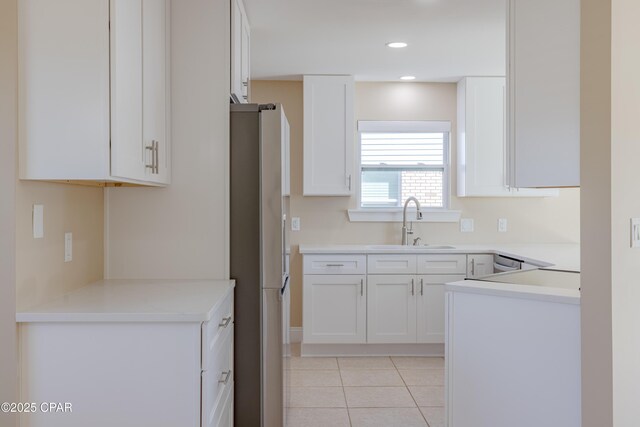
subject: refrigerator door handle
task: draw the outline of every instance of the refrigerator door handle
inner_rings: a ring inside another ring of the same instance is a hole
[[[289,283],[290,277],[288,274],[285,274],[285,276],[283,280],[283,284],[280,291],[280,295],[284,295],[284,294]]]

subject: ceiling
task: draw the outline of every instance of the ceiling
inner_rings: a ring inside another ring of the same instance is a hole
[[[505,0],[244,0],[251,27],[251,74],[253,79],[300,79],[303,74],[350,74],[360,81],[397,81],[402,75],[415,75],[417,81],[456,81],[463,76],[505,75]],[[410,45],[403,49],[390,49],[384,44],[391,41],[405,41]]]

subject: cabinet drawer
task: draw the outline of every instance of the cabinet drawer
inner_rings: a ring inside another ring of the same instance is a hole
[[[417,270],[418,274],[466,274],[466,255],[418,255],[418,261]]]
[[[234,393],[234,387],[232,383],[224,393],[213,413],[212,421],[215,422],[211,424],[205,426],[207,427],[233,427]]]
[[[366,255],[312,255],[310,256],[304,256],[303,263],[303,274],[307,275],[318,274],[366,274]]]
[[[234,295],[232,291],[225,299],[221,305],[213,314],[210,321],[203,323],[202,328],[202,359],[204,364],[220,336],[226,330],[233,326],[234,320],[233,310],[234,308]]]
[[[225,395],[226,390],[232,388],[234,382],[233,359],[233,325],[231,325],[221,336],[206,362],[203,368],[202,377],[202,418],[204,426],[214,425],[216,410],[219,406]]]
[[[367,272],[370,274],[416,274],[416,264],[417,256],[409,254],[402,254],[400,255],[369,255],[368,258]]]

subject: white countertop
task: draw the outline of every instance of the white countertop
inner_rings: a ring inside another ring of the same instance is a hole
[[[16,313],[16,322],[201,322],[210,320],[213,313],[220,305],[229,291],[235,287],[235,282],[231,280],[103,280],[88,285],[66,294],[52,301]]]
[[[303,254],[370,254],[393,253],[413,253],[420,254],[425,253],[482,254],[493,253],[505,255],[522,260],[538,267],[580,272],[580,244],[560,244],[554,243],[549,244],[452,244],[453,249],[431,249],[427,246],[415,247],[403,247],[399,245],[389,245],[385,248],[380,245],[300,245],[299,252]]]
[[[580,304],[580,273],[541,269],[501,274],[486,278],[486,280],[465,280],[445,284],[446,291],[471,293],[507,297],[521,298],[572,304]]]

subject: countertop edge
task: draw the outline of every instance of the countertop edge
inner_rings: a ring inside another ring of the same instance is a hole
[[[42,312],[38,311],[38,306],[22,310],[16,312],[16,323],[80,323],[84,322],[89,323],[147,323],[160,322],[183,323],[200,323],[210,321],[213,314],[223,303],[229,294],[235,287],[235,279],[215,279],[214,281],[226,283],[227,288],[223,296],[219,298],[206,310],[194,312],[147,312],[100,312]],[[83,289],[98,282],[93,282],[60,296],[60,298]],[[99,281],[100,282],[108,281],[107,279]],[[160,283],[165,279],[159,279]]]
[[[460,292],[496,296],[526,299],[567,304],[580,305],[580,290],[575,290],[518,284],[502,283],[498,283],[475,280],[465,280],[445,284],[445,291],[452,292]]]

